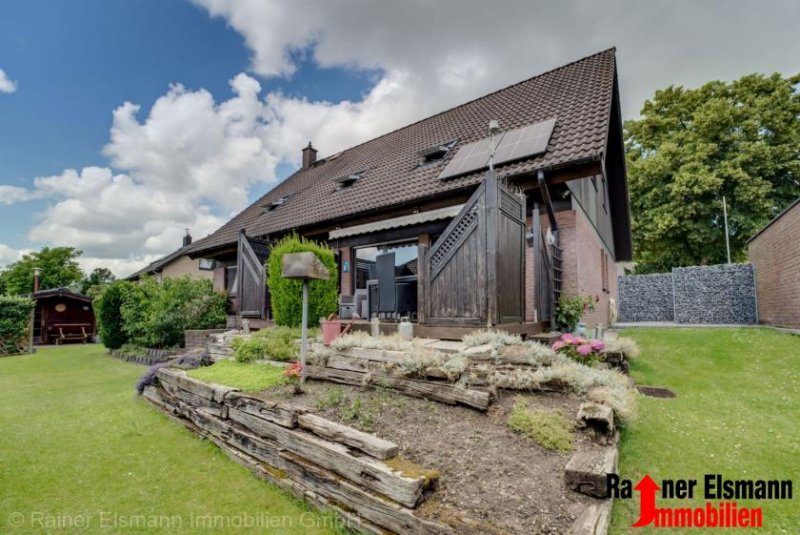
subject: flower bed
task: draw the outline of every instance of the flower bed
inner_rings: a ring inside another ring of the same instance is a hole
[[[444,492],[424,490],[422,504],[411,509],[416,517],[448,526],[458,533],[487,533],[499,530],[518,535],[534,532],[567,532],[576,522],[604,526],[610,509],[607,501],[595,507],[581,493],[589,493],[616,461],[615,421],[630,418],[635,411],[635,394],[628,379],[618,372],[585,366],[539,343],[524,343],[518,337],[497,333],[476,333],[463,343],[426,340],[403,341],[393,337],[344,336],[328,348],[314,343],[307,369],[309,379],[300,392],[293,387],[299,367],[288,365],[276,383],[261,395],[285,405],[315,407],[314,415],[326,421],[380,437],[398,445],[404,459],[441,470]],[[513,410],[521,396],[534,415],[562,415],[563,431],[574,433],[572,441],[560,440],[551,452],[551,431],[528,433],[525,426],[514,425]],[[226,360],[199,371],[187,372],[219,383],[231,380],[214,372],[214,366],[230,365],[257,371],[266,365],[259,363],[244,364]],[[201,413],[211,411],[222,418],[226,401],[202,407]],[[228,333],[215,337],[221,351],[236,335]],[[329,440],[339,435],[337,431],[316,430]],[[394,469],[408,469],[406,462],[387,462]],[[396,533],[416,533],[415,528],[406,527]],[[275,418],[291,418],[278,408]],[[569,469],[569,486],[564,486],[566,465]],[[228,453],[242,463],[241,452]],[[259,408],[262,417],[275,411]],[[516,473],[512,481],[504,473]],[[330,486],[328,492],[341,492]],[[595,403],[581,403],[584,398]]]

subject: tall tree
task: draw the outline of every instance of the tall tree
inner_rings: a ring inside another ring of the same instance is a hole
[[[734,261],[746,259],[745,242],[752,234],[800,195],[800,75],[785,78],[778,74],[767,76],[753,74],[730,83],[712,81],[695,90],[672,86],[658,92],[644,104],[640,119],[627,121],[625,127],[629,187],[637,272],[668,271],[671,267],[723,263],[727,260],[723,222],[723,196],[727,199],[731,252]]]
[[[116,278],[112,272],[107,268],[96,268],[81,282],[81,293],[93,297],[99,294],[102,288],[114,282]]]
[[[34,268],[40,268],[40,289],[49,289],[63,287],[70,287],[77,288],[85,275],[76,260],[83,252],[71,247],[45,247],[39,251],[26,254],[18,261],[10,265],[0,275],[1,282],[0,286],[4,286],[6,293],[13,295],[23,295],[30,294],[34,288]]]

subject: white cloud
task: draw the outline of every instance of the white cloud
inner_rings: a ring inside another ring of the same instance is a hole
[[[32,189],[0,185],[0,203],[9,204],[34,199],[45,199],[50,203],[28,234],[30,240],[77,247],[85,251],[84,263],[115,266],[117,275],[123,275],[178,247],[187,227],[196,239],[205,236],[225,222],[225,218],[246,205],[248,191],[255,185],[273,182],[278,159],[265,145],[268,110],[266,103],[259,100],[260,84],[242,73],[230,81],[235,96],[218,104],[206,90],[190,91],[177,84],[155,102],[143,121],[136,116],[141,107],[126,102],[114,111],[111,138],[104,150],[117,172],[108,167],[88,167],[78,170],[68,169],[54,176],[36,178]]]
[[[17,87],[17,82],[10,80],[3,69],[0,69],[0,93],[12,93],[16,91]]]
[[[662,0],[635,2],[623,0],[558,2],[523,0],[488,2],[481,0],[411,0],[404,2],[364,2],[359,0],[288,2],[277,0],[192,0],[214,16],[222,17],[243,36],[253,52],[252,69],[261,75],[287,75],[296,69],[291,53],[306,51],[319,65],[382,69],[390,80],[404,79],[404,85],[390,95],[404,104],[394,114],[396,124],[437,111],[601,49],[617,45],[625,116],[635,116],[646,98],[659,88],[672,84],[696,85],[715,78],[731,79],[753,71],[794,73],[800,70],[800,60],[795,52],[796,30],[794,22],[800,15],[800,4],[787,0],[770,3],[770,10],[747,0],[683,3]]]
[[[104,150],[111,167],[90,167],[36,179],[33,189],[0,185],[0,205],[44,198],[50,203],[28,235],[31,239],[83,248],[85,266],[108,265],[123,275],[176,248],[186,227],[198,239],[221,224],[228,215],[244,207],[250,189],[268,189],[281,162],[299,164],[301,148],[311,139],[324,156],[429,115],[607,47],[617,45],[624,116],[635,116],[644,100],[658,88],[672,84],[697,85],[714,78],[732,79],[752,71],[793,73],[800,70],[800,60],[794,52],[795,30],[793,23],[800,15],[800,4],[779,0],[768,10],[753,2],[706,2],[678,5],[668,0],[642,2],[578,0],[574,2],[454,0],[391,2],[331,1],[284,2],[277,0],[192,0],[214,16],[222,17],[243,36],[252,53],[252,71],[265,76],[291,76],[297,69],[297,58],[307,54],[319,66],[378,70],[378,83],[359,99],[335,103],[287,96],[277,92],[264,95],[258,81],[243,73],[231,80],[234,97],[218,103],[208,91],[174,84],[142,118],[140,105],[126,102],[114,111],[110,139]]]
[[[10,247],[4,244],[0,243],[0,271],[6,266],[20,259],[20,258],[25,251],[17,250]]]
[[[10,205],[16,203],[35,199],[35,198],[39,197],[39,193],[21,187],[4,185],[0,185],[0,204]]]

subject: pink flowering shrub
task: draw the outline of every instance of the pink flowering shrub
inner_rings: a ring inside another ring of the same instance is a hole
[[[589,365],[597,361],[601,353],[606,345],[600,340],[592,340],[566,333],[557,341],[552,346],[553,350],[583,364]]]

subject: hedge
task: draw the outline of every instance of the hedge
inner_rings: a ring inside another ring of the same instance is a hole
[[[161,349],[182,346],[184,342],[184,331],[188,329],[207,329],[225,326],[227,301],[226,293],[214,291],[211,280],[194,280],[188,277],[166,279],[160,283],[148,276],[143,276],[138,283],[119,281],[109,286],[95,302],[96,317],[102,342],[108,349],[117,349],[127,342],[144,347]]]
[[[317,320],[337,311],[338,307],[338,287],[336,263],[333,251],[326,246],[294,235],[288,235],[272,246],[267,264],[267,283],[270,291],[271,305],[274,320],[277,325],[293,327],[300,326],[302,319],[302,281],[281,277],[282,259],[284,254],[302,252],[313,252],[328,269],[331,275],[328,280],[309,280],[309,324],[314,325]]]
[[[152,348],[169,348],[184,345],[184,331],[188,329],[209,329],[225,326],[227,301],[225,292],[215,292],[210,280],[194,280],[187,276],[178,278],[168,278],[159,283],[151,277],[143,276],[138,283],[131,285],[121,309],[124,329],[131,343]]]
[[[99,296],[94,299],[93,303],[99,336],[103,344],[110,350],[119,349],[128,342],[129,338],[125,331],[121,311],[126,295],[131,283],[124,281],[116,281],[103,289]]]
[[[30,350],[30,338],[31,334],[29,330],[31,314],[35,306],[34,301],[28,298],[11,296],[0,296],[0,355],[7,355],[23,353]]]

